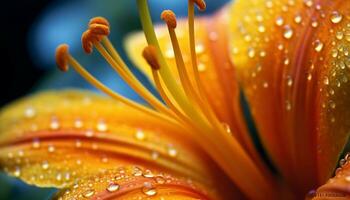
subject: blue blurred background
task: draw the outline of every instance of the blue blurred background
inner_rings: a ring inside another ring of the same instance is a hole
[[[86,29],[86,25],[90,18],[96,16],[104,16],[110,20],[112,27],[111,39],[120,52],[122,52],[122,41],[127,34],[140,28],[136,6],[136,1],[131,0],[13,0],[4,2],[0,16],[4,19],[1,32],[1,42],[2,70],[0,74],[1,90],[0,107],[32,91],[54,88],[76,87],[95,90],[72,70],[64,75],[55,68],[54,52],[57,45],[64,42],[70,45],[72,53],[96,76],[109,86],[125,96],[135,99],[140,100],[120,79],[116,74],[112,72],[101,58],[93,56],[85,56],[81,50],[80,39],[81,33]],[[13,199],[49,199],[56,189],[43,189],[29,186],[4,174],[0,174],[0,200]],[[186,16],[187,8],[187,0],[149,0],[152,16],[155,22],[160,22],[159,16],[163,9],[173,9],[178,16]],[[209,9],[203,14],[211,14],[229,0],[206,0]],[[148,82],[139,72],[134,69],[133,70],[144,82]]]

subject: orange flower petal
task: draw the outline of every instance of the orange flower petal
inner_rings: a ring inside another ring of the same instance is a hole
[[[196,49],[200,79],[203,84],[206,95],[214,111],[222,122],[228,125],[227,127],[232,133],[255,159],[259,159],[257,156],[243,118],[241,108],[239,102],[239,88],[235,76],[235,72],[230,61],[227,49],[227,32],[225,28],[228,24],[226,12],[222,11],[213,16],[205,18],[196,18],[195,27]],[[137,33],[130,36],[126,41],[126,49],[132,61],[152,80],[152,74],[150,68],[142,56],[142,47],[146,47],[147,43],[143,33]],[[188,24],[186,19],[180,19],[177,24],[176,33],[185,63],[186,68],[193,82],[194,78],[191,62],[191,57],[189,41]],[[156,31],[160,46],[166,60],[174,75],[180,84],[180,79],[176,67],[176,61],[167,27],[165,26],[157,26]]]
[[[212,189],[209,188],[205,190],[202,189],[192,182],[166,174],[147,169],[146,170],[135,166],[133,167],[122,167],[111,170],[95,175],[89,177],[85,177],[69,188],[61,191],[54,199],[58,199],[62,200],[69,199],[117,199],[121,200],[132,199],[179,199],[183,200],[198,199],[211,199],[210,196],[213,196]]]
[[[325,180],[334,169],[336,161],[346,142],[349,135],[350,123],[350,103],[349,58],[349,10],[350,2],[341,0],[331,1],[305,1],[275,0],[264,1],[254,0],[242,0],[234,3],[231,12],[231,49],[232,59],[237,69],[238,76],[242,84],[252,110],[263,144],[282,173],[302,193]]]
[[[72,91],[54,91],[41,93],[19,101],[2,110],[0,117],[0,166],[9,173],[20,178],[30,184],[41,186],[66,187],[79,178],[122,165],[132,164],[157,169],[177,175],[190,178],[208,185],[214,184],[218,176],[226,185],[230,185],[215,164],[187,137],[188,133],[180,128],[156,118],[146,115],[113,100],[86,92]]]
[[[346,158],[342,160],[346,163],[342,163],[343,166],[337,169],[335,177],[329,179],[327,183],[318,188],[315,192],[312,192],[307,196],[314,200],[319,199],[325,199],[323,200],[332,199],[349,199],[350,197],[350,157],[348,154],[347,158]]]

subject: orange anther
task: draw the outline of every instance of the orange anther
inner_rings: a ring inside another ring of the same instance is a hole
[[[69,51],[69,46],[66,44],[60,44],[56,49],[56,54],[55,56],[57,65],[60,70],[64,72],[68,71],[69,67],[68,63]]]

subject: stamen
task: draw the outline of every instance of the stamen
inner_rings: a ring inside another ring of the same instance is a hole
[[[89,26],[93,24],[99,24],[104,25],[109,27],[110,25],[107,19],[103,17],[99,16],[100,17],[95,17],[90,20],[89,25]]]
[[[92,33],[100,35],[102,35],[106,36],[110,34],[110,31],[109,26],[108,26],[101,24],[91,24],[89,27],[89,29]]]
[[[82,77],[86,79],[89,83],[105,93],[106,94],[118,101],[124,103],[124,104],[149,115],[163,119],[170,122],[171,123],[179,125],[174,119],[163,114],[155,111],[135,102],[128,99],[120,95],[109,88],[99,81],[79,64],[79,62],[72,57],[69,52],[69,46],[66,44],[62,44],[57,47],[56,52],[56,61],[58,65],[58,68],[62,70],[63,71],[67,71],[69,68],[69,66],[72,66]]]
[[[161,15],[161,19],[165,21],[168,26],[169,27],[173,29],[175,29],[177,25],[176,15],[172,12],[174,11],[168,10],[164,10]]]
[[[191,0],[189,0],[194,2],[192,3],[195,3],[200,10],[203,11],[206,9],[206,4],[204,0]]]
[[[62,44],[58,46],[56,50],[56,62],[59,69],[64,72],[68,71],[69,67],[68,65],[69,47],[67,44]]]
[[[142,54],[144,58],[151,67],[154,70],[158,70],[160,69],[160,65],[159,64],[156,55],[157,57],[156,52],[156,48],[154,46],[150,45],[146,47],[144,48],[146,49],[144,49]]]

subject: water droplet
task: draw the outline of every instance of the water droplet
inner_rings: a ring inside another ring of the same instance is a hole
[[[16,168],[15,166],[15,170],[13,174],[15,177],[19,177],[21,175],[21,171],[20,167],[17,166]]]
[[[223,126],[225,131],[230,134],[231,134],[231,130],[230,126],[226,123],[222,123]]]
[[[204,63],[200,62],[199,62],[197,67],[199,72],[203,72],[206,71],[206,65]]]
[[[43,161],[42,165],[41,165],[44,170],[48,169],[49,167],[49,163],[47,161]]]
[[[284,38],[289,39],[291,39],[293,35],[293,30],[289,25],[285,25],[287,26],[284,26],[284,30],[283,34]]]
[[[83,195],[85,198],[89,198],[93,196],[95,193],[96,192],[92,189],[90,189],[86,190],[83,194]]]
[[[120,185],[116,183],[110,183],[106,189],[108,192],[114,192],[120,189]]]
[[[268,88],[268,86],[269,86],[267,82],[264,82],[263,85],[264,88]]]
[[[55,151],[55,147],[53,145],[49,145],[48,148],[48,152],[52,153],[53,152]]]
[[[140,129],[138,129],[135,133],[135,138],[138,140],[144,140],[145,138],[145,133]]]
[[[336,58],[338,55],[338,50],[336,49],[332,49],[331,52],[333,58]]]
[[[344,33],[342,31],[338,31],[337,33],[336,31],[336,37],[338,40],[342,40],[344,36]]]
[[[320,40],[316,40],[314,44],[315,45],[314,48],[316,52],[321,52],[324,46],[324,45]]]
[[[88,130],[85,132],[85,136],[89,138],[93,137],[94,133],[92,130]]]
[[[162,176],[157,176],[155,179],[158,184],[164,184],[166,181],[164,177]]]
[[[60,126],[58,119],[55,117],[54,116],[51,120],[50,125],[50,129],[53,130],[57,130],[61,127]]]
[[[31,118],[35,117],[36,113],[36,111],[33,107],[29,107],[25,109],[24,114],[26,118]]]
[[[168,48],[165,52],[165,57],[168,58],[175,58],[175,56],[174,52],[172,48]]]
[[[288,76],[287,79],[287,86],[291,87],[293,85],[293,81],[292,77]]]
[[[204,45],[200,43],[195,46],[195,50],[196,54],[200,54],[204,53],[205,49]]]
[[[108,130],[108,127],[106,123],[102,120],[98,122],[96,126],[96,129],[101,132],[104,132]]]
[[[40,140],[38,139],[33,139],[32,146],[32,147],[36,149],[39,148],[40,148]]]
[[[325,85],[329,85],[329,78],[327,77],[325,77],[323,81],[323,82]]]
[[[81,119],[76,119],[74,122],[74,127],[78,129],[82,128],[83,127],[83,123]]]
[[[318,27],[318,22],[315,20],[311,22],[311,26],[314,28]]]
[[[249,48],[248,51],[248,57],[253,58],[255,55],[255,50],[253,48]]]
[[[154,160],[158,159],[159,157],[159,153],[157,151],[153,151],[151,154],[151,158]]]
[[[311,0],[304,0],[304,4],[308,7],[311,7],[313,5],[313,1]]]
[[[283,18],[280,16],[278,17],[277,18],[275,22],[277,26],[282,26],[284,22]]]
[[[258,26],[258,30],[260,33],[264,33],[266,30],[265,26],[261,24]]]
[[[154,196],[158,193],[157,192],[156,188],[151,185],[152,184],[147,182],[144,184],[144,188],[143,186],[142,191],[145,195],[150,196]]]
[[[334,101],[330,101],[330,106],[333,110],[334,109],[336,108],[336,103]]]
[[[307,80],[310,81],[312,80],[312,74],[311,73],[307,73]]]
[[[169,146],[168,149],[168,155],[172,157],[176,157],[178,153],[178,152],[173,146]]]
[[[286,101],[286,110],[289,111],[292,109],[292,106],[290,101]]]
[[[296,15],[294,18],[294,22],[298,24],[302,22],[302,18],[300,14]]]
[[[141,169],[137,167],[134,167],[133,172],[133,176],[138,177],[138,176],[142,176],[143,173]]]
[[[56,180],[59,181],[63,180],[62,179],[62,174],[60,173],[59,172],[56,176]]]
[[[145,170],[142,175],[144,176],[142,177],[149,178],[153,178],[154,177],[154,173],[153,175],[152,171],[148,170]]]
[[[331,17],[332,18],[330,18],[332,23],[336,24],[341,22],[343,17],[339,12],[335,11],[333,13],[332,11]]]

